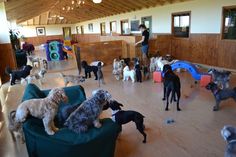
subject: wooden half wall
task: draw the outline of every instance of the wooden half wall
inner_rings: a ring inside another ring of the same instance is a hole
[[[12,45],[7,43],[8,44],[0,44],[0,85],[5,82],[9,81],[9,77],[5,72],[5,68],[8,66],[12,68],[16,68],[16,60],[15,55],[12,49]]]
[[[162,55],[166,54],[170,54],[174,56],[176,58],[181,60],[185,60],[197,63],[205,64],[213,66],[222,67],[232,69],[236,69],[236,41],[230,40],[222,40],[220,34],[190,34],[190,38],[177,38],[173,37],[170,35],[165,35],[157,34],[155,38],[150,40],[150,52],[154,52],[159,51]]]
[[[81,43],[76,45],[79,47],[80,47],[80,55],[81,61],[85,60],[89,63],[97,60],[102,61],[106,64],[112,64],[114,59],[117,58],[117,59],[121,56],[122,56],[123,51],[122,47],[123,41],[105,41],[107,42],[103,42],[85,43]]]

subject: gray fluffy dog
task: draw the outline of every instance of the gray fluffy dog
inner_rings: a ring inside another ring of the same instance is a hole
[[[217,85],[221,87],[221,89],[229,88],[229,84],[230,76],[231,72],[230,71],[220,70],[222,71],[214,69],[211,69],[207,72],[212,75],[213,79],[213,82],[217,84]]]
[[[69,116],[64,124],[64,126],[68,127],[68,129],[73,131],[77,133],[82,133],[86,132],[89,128],[89,127],[93,126],[97,128],[99,128],[101,127],[101,123],[99,121],[99,117],[101,113],[103,110],[103,106],[109,102],[111,98],[111,94],[104,90],[96,90],[92,92],[92,97],[91,97],[86,100],[74,111]]]
[[[223,126],[225,127],[221,130],[221,134],[224,139],[227,143],[226,149],[225,151],[225,155],[223,156],[228,157],[236,157],[236,128],[232,126],[226,125],[228,126]]]

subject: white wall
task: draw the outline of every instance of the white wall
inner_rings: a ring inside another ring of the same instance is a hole
[[[33,37],[37,36],[36,31],[36,27],[45,27],[46,33],[47,36],[56,35],[62,35],[63,33],[63,29],[61,28],[66,27],[71,27],[71,33],[74,34],[76,33],[75,25],[73,24],[65,24],[63,25],[47,25],[43,26],[45,25],[35,26],[26,26],[18,27],[19,31],[20,29],[21,34],[25,36],[26,37]]]
[[[117,21],[117,33],[120,33],[121,30],[120,25],[120,20],[125,19],[129,19],[129,21],[133,19],[139,19],[141,22],[141,17],[148,16],[152,16],[152,33],[171,33],[171,14],[177,12],[187,11],[191,11],[191,33],[220,33],[221,29],[222,7],[227,6],[236,5],[236,0],[196,0],[187,2],[180,3],[167,5],[163,6],[159,6],[154,8],[146,9],[129,13],[121,14],[104,18],[88,21],[76,24],[76,26],[84,25],[84,32],[89,34],[96,33],[100,33],[100,22],[106,22],[106,33],[110,33],[110,27],[109,25],[110,21]],[[88,24],[93,22],[93,32],[88,32]]]
[[[5,7],[3,2],[1,2],[0,5],[0,19],[1,23],[0,34],[0,44],[6,43],[10,43],[10,39],[9,34],[8,24],[5,11]]]

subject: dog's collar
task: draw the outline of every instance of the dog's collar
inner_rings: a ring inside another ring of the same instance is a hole
[[[213,91],[214,96],[215,95],[219,92],[219,88],[217,88],[217,89]]]
[[[114,115],[120,111],[121,110],[112,110],[112,116],[116,116]]]

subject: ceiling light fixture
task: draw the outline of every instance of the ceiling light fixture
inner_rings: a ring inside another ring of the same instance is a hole
[[[97,4],[102,2],[102,0],[93,0],[93,2]]]

